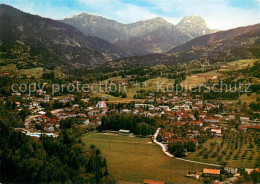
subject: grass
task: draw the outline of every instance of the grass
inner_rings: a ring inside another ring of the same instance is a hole
[[[21,76],[25,75],[25,76],[29,77],[33,76],[38,79],[42,77],[43,73],[48,72],[50,72],[51,71],[47,69],[44,71],[43,67],[38,67],[30,69],[24,69],[18,70],[15,64],[9,64],[5,66],[0,66],[0,73],[8,72],[12,75],[16,75]],[[55,77],[59,78],[63,78],[67,76],[60,70],[62,69],[57,68],[54,70],[55,76]]]
[[[44,73],[43,68],[44,67],[36,67],[38,68],[26,69],[21,69],[19,72],[20,75],[33,76],[36,78],[41,78],[43,73]]]
[[[248,66],[252,66],[255,61],[260,60],[258,59],[247,59],[243,60],[239,60],[231,62],[230,61],[227,65],[227,68],[238,70],[236,69],[242,69],[247,67]]]
[[[252,66],[255,61],[260,60],[258,59],[247,59],[243,60],[239,60],[227,63],[223,65],[221,69],[220,68],[218,73],[217,70],[210,71],[208,72],[191,75],[186,77],[186,79],[181,83],[185,88],[190,89],[193,87],[203,84],[207,81],[207,79],[206,77],[220,76],[222,75],[221,72],[227,72],[229,71],[242,69],[247,67],[248,66]]]
[[[190,89],[196,86],[204,84],[208,79],[209,78],[216,76],[220,76],[221,74],[216,71],[218,70],[213,70],[215,71],[211,71],[203,73],[196,74],[189,76],[187,76],[185,80],[180,83],[182,84],[184,88]]]
[[[185,177],[184,175],[191,170],[195,171],[200,172],[202,171],[203,165],[186,162],[174,159],[169,157],[165,155],[159,146],[155,144],[150,142],[152,140],[149,138],[141,138],[131,137],[116,135],[96,133],[83,134],[82,141],[88,145],[93,144],[97,146],[101,151],[104,157],[106,158],[109,170],[109,171],[120,183],[131,182],[136,182],[138,183],[143,182],[144,179],[155,179],[171,183],[199,183],[200,181],[193,180]]]
[[[104,92],[95,92],[93,93],[93,97],[98,97],[107,96],[110,103],[126,102],[133,101],[133,100],[137,102],[142,102],[145,100],[143,99],[134,99],[134,95],[138,92],[137,91],[143,90],[142,89],[146,91],[157,91],[158,86],[162,86],[160,87],[164,89],[168,84],[170,90],[171,88],[174,83],[174,79],[160,78],[154,78],[156,79],[151,79],[147,80],[145,84],[143,82],[143,86],[135,86],[134,84],[132,88],[127,87],[126,89],[127,93],[127,98],[116,97],[109,95]],[[107,82],[108,81],[116,82],[122,80],[121,76],[117,76],[119,77],[112,77],[108,79],[103,81],[103,83]],[[122,85],[122,90],[124,90],[124,88]],[[94,89],[97,90],[98,90],[98,88]]]
[[[239,97],[239,101],[240,99],[242,103],[246,102],[248,104],[254,102],[256,102],[258,96],[259,98],[260,96],[260,95],[255,93],[252,93],[249,97],[247,94],[243,94]]]

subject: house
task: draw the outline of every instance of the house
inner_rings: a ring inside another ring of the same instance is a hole
[[[228,118],[230,120],[235,120],[235,116],[233,115],[229,115]]]
[[[80,108],[79,107],[79,105],[77,104],[75,104],[71,107],[74,109]]]
[[[163,138],[168,139],[166,138],[171,138],[173,134],[174,133],[168,132],[164,132],[163,134]]]
[[[123,109],[119,112],[123,113],[128,114],[132,112],[131,110],[127,109]]]
[[[16,106],[19,107],[20,107],[20,102],[15,102]]]
[[[120,129],[119,131],[119,135],[123,135],[128,136],[130,134],[130,130],[128,130]]]
[[[220,169],[211,169],[203,168],[203,174],[210,175],[220,175]]]
[[[249,122],[250,118],[249,120],[249,117],[240,117],[240,121],[243,122]]]
[[[230,166],[226,166],[225,165],[224,170],[228,172],[228,173],[235,174],[238,172],[238,168],[237,168]]]
[[[78,116],[81,117],[86,117],[87,115],[83,113],[78,113]]]
[[[49,132],[53,132],[54,131],[54,127],[51,125],[45,125],[44,128],[45,131]]]
[[[249,122],[250,126],[260,126],[260,121],[258,120],[253,120]]]
[[[241,125],[237,128],[241,131],[247,131],[247,128],[250,126],[248,125]]]
[[[146,108],[149,107],[147,108],[153,107],[154,109],[154,105],[148,104],[135,104],[135,108]]]
[[[101,112],[98,110],[92,110],[88,112],[88,115],[93,116],[99,114]]]
[[[163,181],[154,180],[148,179],[144,179],[143,184],[165,184],[165,182]]]
[[[219,117],[205,117],[204,120],[205,122],[210,123],[219,123]]]
[[[86,119],[85,121],[85,119],[81,122],[85,125],[88,125],[90,121],[88,120],[90,119]]]
[[[203,126],[203,122],[200,120],[196,121],[190,121],[190,125],[197,126],[203,127],[201,126]]]
[[[44,95],[44,94],[47,92],[42,90],[38,89],[40,90],[36,90],[36,94],[40,96]]]
[[[50,95],[45,95],[44,98],[45,102],[49,102],[50,100]]]
[[[42,115],[38,117],[39,120],[45,122],[47,122],[49,118],[46,116],[44,115]]]
[[[96,107],[100,109],[103,108],[107,108],[107,104],[103,101],[99,101],[96,105]]]
[[[84,98],[86,99],[81,99],[81,101],[85,102],[83,103],[88,103],[89,102],[89,98]]]
[[[221,129],[211,129],[211,133],[214,135],[219,136],[221,136]]]
[[[25,94],[22,96],[22,100],[29,100],[30,99],[30,95],[29,94]]]

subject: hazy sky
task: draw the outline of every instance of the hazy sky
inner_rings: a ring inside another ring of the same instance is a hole
[[[115,20],[122,23],[132,23],[140,20],[144,20],[156,17],[162,17],[174,24],[178,23],[182,17],[192,15],[198,15],[204,18],[211,29],[228,29],[253,24],[260,23],[260,0],[0,0],[1,3],[8,4],[29,13],[36,14],[45,17],[56,19],[61,19],[71,17],[72,15],[79,14],[82,12],[86,12],[98,15]]]

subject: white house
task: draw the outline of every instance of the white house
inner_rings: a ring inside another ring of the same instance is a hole
[[[230,166],[226,166],[225,165],[224,170],[228,172],[228,173],[235,174],[238,172],[238,169],[234,167]]]

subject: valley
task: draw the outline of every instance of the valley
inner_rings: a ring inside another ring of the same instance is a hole
[[[0,5],[0,156],[0,183],[133,183],[154,184],[177,183],[260,183],[260,149],[260,21],[251,21],[251,25],[234,21],[237,26],[229,26],[226,20],[218,25],[229,27],[222,30],[209,28],[208,23],[212,26],[212,17],[189,14],[177,13],[185,7],[180,5],[173,16],[165,16],[167,11],[156,3],[116,1],[113,6],[109,0],[96,5],[94,1],[71,1],[65,10],[61,2],[54,1],[46,2],[46,12],[35,15],[35,11],[14,6],[12,1]],[[110,4],[107,8],[123,4],[132,10],[130,15],[124,15],[118,6],[106,16],[101,6],[100,15],[96,14],[102,4]],[[149,13],[139,9],[143,3],[154,11],[163,10],[165,14]],[[49,11],[57,10],[57,16],[42,16]],[[53,9],[48,7],[54,2],[60,4]],[[91,6],[100,7],[94,11],[88,11]],[[119,22],[118,16],[128,21]],[[36,4],[41,2],[32,1],[30,7]],[[213,16],[217,20],[224,16]]]

